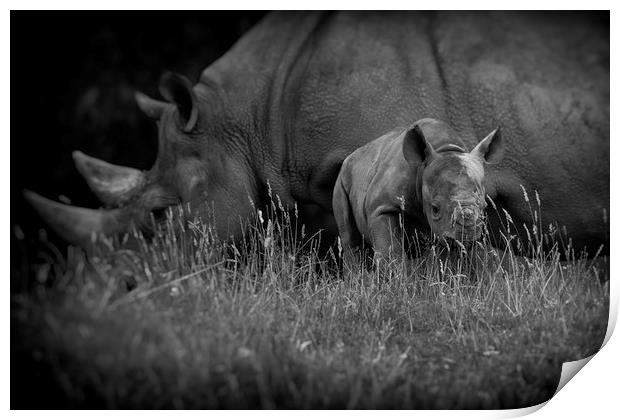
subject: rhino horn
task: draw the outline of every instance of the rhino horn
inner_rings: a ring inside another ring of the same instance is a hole
[[[108,206],[118,206],[126,202],[133,192],[144,183],[145,176],[143,172],[137,169],[110,164],[102,160],[91,157],[79,151],[74,151],[73,158],[77,169],[86,180],[89,186],[102,203]]]
[[[33,192],[25,190],[23,193],[26,200],[31,204],[46,223],[61,237],[68,242],[86,248],[93,244],[94,239],[99,235],[109,235],[120,231],[121,227],[119,210],[97,210],[65,205],[45,198]]]
[[[158,120],[161,116],[168,105],[167,103],[153,99],[143,93],[136,91],[134,95],[136,101],[139,108],[150,118]]]

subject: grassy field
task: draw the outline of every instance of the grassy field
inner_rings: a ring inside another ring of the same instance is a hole
[[[543,228],[532,229],[533,251],[528,259],[494,249],[482,240],[474,254],[445,260],[434,247],[422,258],[408,263],[416,268],[405,275],[401,266],[384,273],[364,269],[340,270],[338,250],[321,256],[318,251],[318,237],[305,235],[292,214],[269,220],[261,213],[249,224],[245,242],[236,246],[219,240],[208,225],[192,219],[187,209],[174,209],[149,241],[136,232],[117,240],[102,240],[89,258],[72,247],[64,258],[43,240],[36,261],[22,261],[21,276],[14,276],[11,303],[11,408],[40,407],[177,408],[517,408],[537,404],[551,398],[558,382],[562,363],[591,355],[600,348],[606,331],[609,302],[609,266],[606,258],[588,259],[568,250],[569,260],[560,260],[560,245],[545,253],[540,246]]]

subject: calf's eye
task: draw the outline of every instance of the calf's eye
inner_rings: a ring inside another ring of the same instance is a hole
[[[168,207],[157,207],[151,210],[151,216],[154,221],[158,223],[163,221],[166,219],[167,215],[167,211]]]
[[[439,206],[436,204],[431,204],[431,209],[433,217],[436,218],[439,216],[440,210]]]

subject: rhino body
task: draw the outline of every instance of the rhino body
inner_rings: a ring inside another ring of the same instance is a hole
[[[407,126],[411,121],[428,116],[446,122],[460,134],[465,148],[470,151],[491,127],[501,126],[506,145],[503,162],[488,169],[485,179],[486,193],[510,213],[517,228],[532,221],[531,203],[524,200],[523,187],[532,196],[536,190],[542,204],[542,227],[554,222],[564,225],[576,248],[595,249],[606,240],[605,212],[609,207],[609,43],[608,20],[597,15],[566,13],[463,13],[344,12],[340,13],[276,13],[268,15],[234,45],[230,51],[207,68],[195,86],[168,78],[159,88],[168,104],[139,96],[140,107],[159,121],[159,151],[154,167],[138,179],[123,184],[121,173],[109,168],[81,171],[92,186],[101,188],[99,195],[110,210],[73,209],[30,194],[30,199],[47,221],[66,238],[79,243],[88,242],[91,229],[111,234],[146,221],[151,211],[188,201],[196,211],[212,211],[220,234],[234,237],[240,236],[239,219],[250,215],[253,205],[264,206],[269,188],[288,206],[297,203],[332,220],[332,192],[342,162],[350,153],[396,126]],[[78,168],[101,168],[94,161],[77,154]],[[489,228],[499,230],[501,220],[491,215]],[[113,185],[121,194],[109,193]],[[62,222],[72,217],[76,223]]]
[[[485,208],[484,167],[486,163],[498,163],[502,159],[504,146],[499,129],[495,129],[470,152],[466,151],[459,135],[446,124],[435,119],[422,119],[408,128],[390,132],[359,148],[345,159],[334,188],[333,199],[333,209],[345,254],[350,264],[357,265],[361,251],[372,247],[377,262],[401,261],[403,250],[410,249],[416,254],[422,251],[418,246],[419,241],[406,241],[415,237],[415,232],[425,233],[430,232],[444,243],[455,240],[463,244],[468,244],[480,238],[483,230]]]

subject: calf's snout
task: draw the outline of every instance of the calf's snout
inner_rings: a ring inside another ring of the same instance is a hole
[[[477,224],[480,217],[480,210],[474,206],[464,206],[457,205],[453,212],[452,218],[453,224],[457,224],[463,227],[469,228],[474,226]]]

